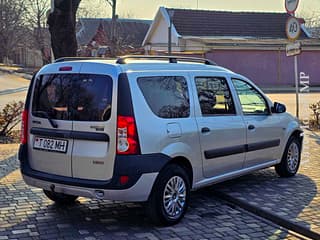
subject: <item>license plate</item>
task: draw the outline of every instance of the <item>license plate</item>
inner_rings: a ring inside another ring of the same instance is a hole
[[[56,139],[39,137],[36,136],[34,140],[33,148],[36,149],[42,150],[56,152],[65,153],[67,152],[68,142],[67,140]]]

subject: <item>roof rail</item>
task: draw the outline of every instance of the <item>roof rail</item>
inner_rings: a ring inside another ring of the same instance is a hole
[[[169,63],[178,63],[178,61],[185,62],[192,62],[203,63],[207,65],[217,65],[216,63],[208,59],[202,58],[191,57],[177,56],[164,56],[146,55],[127,55],[129,56],[124,56],[117,59],[116,63],[119,64],[126,64],[126,60],[129,59],[138,59],[145,60],[143,59],[152,60],[168,60]]]
[[[65,62],[71,61],[86,60],[113,60],[110,58],[94,57],[61,57],[63,58],[59,58],[54,61],[54,63]]]

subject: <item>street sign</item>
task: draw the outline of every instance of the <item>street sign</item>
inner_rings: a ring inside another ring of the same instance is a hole
[[[298,19],[294,17],[289,17],[286,23],[286,34],[288,39],[292,41],[294,41],[299,38],[301,32],[300,23]]]
[[[299,42],[294,42],[296,43],[291,43],[286,45],[286,56],[295,56],[301,54],[301,43]]]
[[[299,0],[285,0],[285,6],[287,13],[292,14],[294,14],[298,6],[299,2]]]
[[[301,32],[300,24],[299,20],[294,17],[299,3],[299,0],[285,0],[285,6],[287,13],[293,15],[288,18],[288,19],[286,23],[286,32],[287,38],[291,41],[295,42],[299,37]],[[299,89],[298,76],[298,59],[297,54],[301,54],[301,45],[297,46],[294,44],[290,45],[287,45],[286,50],[287,57],[288,56],[294,56],[294,74],[295,78],[296,98],[296,117],[299,118],[299,92],[298,87]]]

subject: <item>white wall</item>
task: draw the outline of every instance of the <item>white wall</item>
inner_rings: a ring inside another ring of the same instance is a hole
[[[150,44],[151,42],[151,45],[156,44],[167,44],[168,42],[168,25],[166,21],[165,21],[163,17],[161,17],[157,25],[156,25],[149,41]],[[172,28],[172,44],[178,44],[178,38],[177,33],[176,35]]]

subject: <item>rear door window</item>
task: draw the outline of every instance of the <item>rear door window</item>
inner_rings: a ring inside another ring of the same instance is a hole
[[[188,88],[187,83],[184,77],[178,76],[154,76],[150,77],[142,77],[138,78],[138,85],[141,90],[146,101],[153,113],[159,117],[164,118],[185,118],[189,117],[190,113],[190,104],[189,99]]]
[[[32,114],[37,117],[48,118],[59,120],[92,121],[106,121],[110,118],[112,99],[112,81],[111,77],[103,75],[83,74],[52,74],[50,75],[43,75],[38,78],[36,83],[32,105]]]

